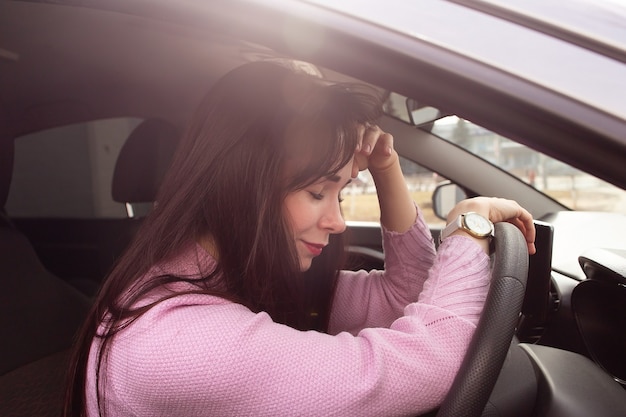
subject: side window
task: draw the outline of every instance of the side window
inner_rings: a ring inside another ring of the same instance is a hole
[[[10,192],[6,206],[7,211],[10,217],[67,218],[119,218],[127,216],[123,205],[112,200],[111,193],[112,178],[116,160],[121,148],[131,131],[142,120],[131,118],[118,118],[90,122],[55,128],[16,138],[14,168]]]
[[[380,222],[380,212],[374,183],[369,171],[362,171],[357,178],[344,190],[342,206],[345,220],[352,221]],[[435,186],[446,179],[427,169],[401,156],[401,167],[413,199],[418,205],[422,211],[428,224],[433,226],[440,225],[445,225],[445,221],[435,216],[432,209],[432,196]]]
[[[469,121],[455,116],[449,116],[437,120],[432,128],[432,133],[463,148],[468,151],[513,175],[567,207],[575,210],[623,213],[626,199],[626,191],[566,164],[505,137],[499,135]]]

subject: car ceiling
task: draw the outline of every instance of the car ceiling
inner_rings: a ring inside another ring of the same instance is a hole
[[[145,19],[140,17],[85,8],[17,2],[1,3],[0,20],[0,68],[2,75],[0,82],[3,136],[15,136],[60,124],[105,117],[126,116],[166,116],[171,120],[184,122],[202,95],[216,78],[242,62],[249,55],[263,53],[249,44],[222,39],[161,21]]]
[[[209,30],[172,24],[162,20],[98,9],[29,2],[0,2],[0,118],[0,137],[14,137],[57,125],[117,116],[162,117],[179,124],[184,124],[213,82],[231,69],[247,61],[259,59],[281,59],[280,54],[258,45],[217,34]],[[336,79],[347,80],[352,79],[326,69],[326,74]]]

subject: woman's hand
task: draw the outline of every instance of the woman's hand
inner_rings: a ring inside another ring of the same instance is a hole
[[[393,139],[392,135],[383,131],[376,125],[371,125],[360,125],[358,129],[359,137],[352,168],[352,178],[356,177],[359,171],[369,169],[372,175],[390,168],[396,163],[399,163],[399,157],[393,147]]]
[[[479,197],[460,201],[450,212],[447,219],[448,223],[454,220],[460,214],[470,211],[477,212],[490,220],[494,223],[506,221],[518,227],[523,234],[527,243],[529,254],[534,254],[536,250],[534,242],[535,240],[535,228],[532,215],[515,201],[501,198]]]
[[[352,168],[352,178],[356,177],[361,170],[369,169],[375,182],[381,213],[381,223],[389,230],[400,232],[406,231],[414,224],[416,217],[415,205],[409,192],[400,166],[399,157],[393,146],[393,139],[392,135],[381,130],[377,125],[360,125],[359,130],[359,140],[354,156]]]

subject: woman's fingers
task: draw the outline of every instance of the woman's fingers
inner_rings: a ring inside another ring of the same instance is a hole
[[[525,209],[516,202],[512,200],[497,199],[493,199],[497,204],[502,205],[500,215],[502,219],[493,219],[496,221],[506,221],[514,225],[522,232],[527,243],[529,253],[533,254],[537,251],[534,244],[536,231],[535,228],[532,215]]]
[[[366,127],[363,136],[361,152],[367,156],[376,154],[383,155],[391,155],[393,148],[393,136],[390,134],[385,132],[376,125],[371,125]]]
[[[534,245],[536,231],[531,217],[530,222],[525,218],[517,217],[507,221],[511,223],[521,230],[527,243],[529,253],[533,255],[536,251],[535,244]]]
[[[369,125],[365,127],[363,135],[361,153],[370,156],[376,147],[382,131],[378,126],[374,125]]]
[[[372,170],[383,169],[393,163],[393,158],[389,158],[393,155],[393,136],[383,131],[377,125],[360,125],[358,128],[358,139],[352,170],[353,177],[358,176],[358,171],[368,169]]]
[[[523,230],[521,226],[517,226],[523,231],[528,245],[529,253],[533,255],[536,251],[535,244],[536,231],[532,216],[527,210],[523,209],[523,215],[518,218],[523,225]]]

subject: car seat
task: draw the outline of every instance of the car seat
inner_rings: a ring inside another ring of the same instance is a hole
[[[164,120],[155,118],[145,120],[132,131],[123,146],[117,159],[112,182],[112,197],[114,201],[125,204],[129,219],[141,217],[148,213],[155,201],[158,189],[170,163],[179,141],[180,132],[177,127]]]
[[[76,333],[90,307],[90,300],[74,288],[48,271],[42,264],[29,240],[14,227],[4,212],[13,167],[13,140],[0,141],[0,204],[2,211],[0,226],[0,341],[0,415],[4,417],[28,416],[33,417],[59,416],[61,408],[69,353]]]

